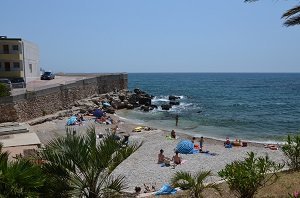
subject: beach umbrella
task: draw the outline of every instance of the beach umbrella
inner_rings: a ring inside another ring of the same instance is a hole
[[[194,146],[194,144],[189,140],[183,140],[179,142],[176,147],[176,151],[177,151],[182,154],[193,154]]]

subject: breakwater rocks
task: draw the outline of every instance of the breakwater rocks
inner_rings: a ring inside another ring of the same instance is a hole
[[[30,121],[29,124],[32,125],[40,124],[44,122],[53,120],[58,119],[62,119],[65,117],[73,115],[77,113],[86,114],[92,114],[95,109],[100,108],[106,112],[112,114],[114,114],[116,110],[121,109],[129,109],[140,108],[140,110],[147,112],[159,107],[151,103],[154,96],[151,95],[139,89],[134,89],[133,92],[126,90],[122,90],[118,91],[118,90],[104,94],[95,94],[90,97],[84,99],[78,100],[71,104],[71,108],[69,109],[60,111],[54,114],[43,116]],[[173,96],[169,96],[169,102],[165,104],[160,105],[162,110],[169,110],[174,105],[178,105],[181,103],[178,101],[181,97]]]
[[[118,91],[118,90],[104,94],[98,95],[94,95],[91,97],[74,102],[74,106],[79,108],[81,113],[90,113],[96,108],[100,108],[109,113],[113,114],[116,110],[121,109],[129,109],[140,108],[140,110],[147,112],[152,110],[158,108],[158,106],[151,103],[154,96],[153,96],[137,88],[132,91],[126,90],[122,90]],[[180,97],[176,96],[169,96],[169,103],[160,105],[163,110],[169,110],[174,105],[179,105],[180,103],[179,101]]]
[[[106,93],[107,94],[94,95],[86,99],[82,99],[74,103],[74,106],[79,108],[80,109],[80,113],[90,113],[96,108],[100,108],[107,112],[112,114],[115,113],[115,110],[122,109],[133,109],[139,107],[143,110],[145,111],[149,111],[155,108],[157,108],[157,106],[151,104],[151,100],[154,96],[150,95],[139,89],[134,89],[133,93],[128,90],[119,90],[121,91],[116,90],[112,92]]]

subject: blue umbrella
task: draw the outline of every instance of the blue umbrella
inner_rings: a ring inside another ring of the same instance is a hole
[[[177,151],[182,154],[193,154],[194,146],[194,144],[189,140],[183,140],[179,142],[176,148],[176,152]]]

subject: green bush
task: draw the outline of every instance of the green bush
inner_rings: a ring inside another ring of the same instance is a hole
[[[10,90],[9,89],[5,84],[1,83],[0,84],[0,97],[9,96],[10,96]]]
[[[292,169],[296,170],[300,170],[300,135],[291,136],[289,135],[288,134],[287,141],[282,147],[282,150],[289,160],[287,161],[287,165]]]
[[[268,156],[262,157],[255,157],[255,154],[252,152],[248,153],[248,157],[243,160],[245,161],[236,161],[230,164],[226,164],[226,168],[218,172],[219,176],[226,180],[231,190],[239,197],[247,198],[251,198],[254,196],[258,189],[266,185],[274,183],[278,177],[276,173],[285,166],[281,164],[277,164],[270,160]]]
[[[195,176],[192,176],[191,173],[183,171],[179,171],[175,173],[175,174],[171,179],[172,186],[176,187],[180,187],[180,188],[185,190],[189,189],[190,191],[190,197],[197,198],[202,198],[203,196],[202,194],[203,190],[211,188],[211,189],[215,189],[220,195],[220,190],[216,183],[204,184],[204,180],[208,177],[212,175],[210,171],[203,171],[198,172]]]

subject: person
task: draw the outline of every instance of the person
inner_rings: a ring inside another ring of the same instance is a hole
[[[135,192],[136,194],[140,194],[141,190],[141,187],[137,186],[135,188]]]
[[[179,116],[178,113],[175,118],[176,120],[176,126],[178,126],[178,122]]]
[[[158,164],[164,163],[165,161],[165,157],[163,153],[165,152],[163,151],[165,150],[161,149],[159,154],[158,155]]]
[[[180,152],[176,151],[174,157],[173,155],[172,161],[173,161],[175,165],[177,165],[181,164],[181,159],[179,155],[179,153]]]
[[[171,133],[171,138],[176,139],[176,134],[174,130],[172,130]]]
[[[194,144],[196,139],[194,136],[192,139],[192,143]]]
[[[200,151],[202,151],[204,139],[203,136],[200,138]]]
[[[224,147],[227,148],[232,148],[232,145],[229,139],[229,137],[226,137],[226,141],[224,143]]]

